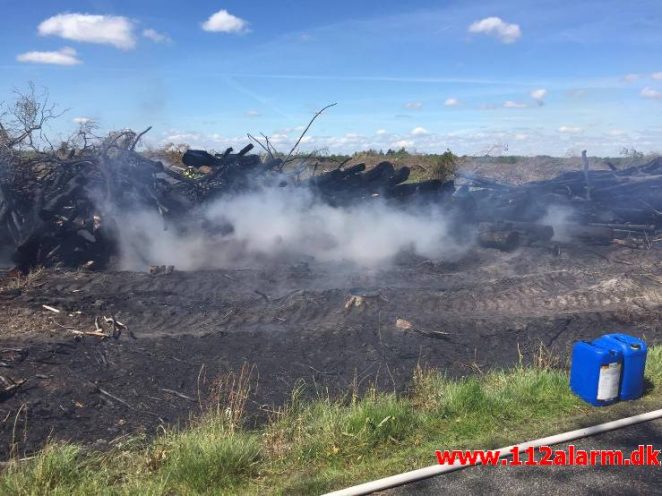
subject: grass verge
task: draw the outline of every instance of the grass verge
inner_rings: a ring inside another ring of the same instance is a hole
[[[116,445],[109,453],[92,452],[76,445],[52,443],[29,461],[9,461],[0,478],[0,493],[16,495],[139,494],[146,495],[188,494],[317,494],[348,485],[435,463],[434,449],[493,448],[659,407],[662,394],[662,346],[649,349],[646,375],[649,386],[646,395],[638,401],[597,409],[582,402],[569,392],[567,373],[540,361],[536,366],[489,372],[453,381],[434,371],[417,370],[408,395],[382,393],[372,389],[363,395],[352,394],[343,399],[319,398],[314,401],[301,401],[301,388],[295,391],[289,404],[261,429],[242,428],[242,417],[249,391],[250,370],[245,369],[236,377],[220,381],[215,406],[185,430],[167,432],[153,440],[135,439]]]

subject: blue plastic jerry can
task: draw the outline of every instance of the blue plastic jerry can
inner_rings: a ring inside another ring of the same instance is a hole
[[[618,401],[620,389],[621,371],[623,363],[623,354],[618,347],[609,348],[586,341],[576,342],[572,351],[570,375],[570,386],[572,391],[585,401],[595,406],[605,406]]]
[[[644,340],[625,334],[617,333],[607,334],[593,341],[594,344],[612,349],[617,349],[623,353],[623,362],[619,395],[619,400],[633,400],[638,398],[643,394],[644,386],[644,376],[647,354],[647,346]]]

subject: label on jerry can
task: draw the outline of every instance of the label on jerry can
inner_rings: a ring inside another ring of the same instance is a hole
[[[606,401],[611,400],[618,397],[619,392],[621,369],[621,364],[618,362],[613,362],[606,365],[601,365],[600,370],[597,394],[597,400]]]

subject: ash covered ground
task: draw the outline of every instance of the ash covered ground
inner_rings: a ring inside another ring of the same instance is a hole
[[[27,382],[0,403],[0,446],[4,457],[14,442],[23,453],[40,447],[48,437],[103,445],[123,435],[138,432],[155,433],[160,425],[183,424],[206,403],[213,379],[246,363],[254,365],[258,383],[249,407],[254,422],[261,422],[274,407],[286,403],[297,384],[304,380],[312,397],[315,390],[342,394],[354,383],[364,387],[375,382],[384,390],[405,390],[416,366],[435,367],[457,376],[534,359],[542,347],[564,359],[573,341],[617,330],[645,337],[651,344],[661,340],[662,258],[658,249],[638,250],[620,246],[591,246],[575,243],[524,246],[513,252],[473,247],[455,261],[443,261],[402,253],[386,266],[359,270],[347,263],[306,260],[276,260],[253,267],[158,274],[112,271],[100,273],[48,269],[21,284],[6,276],[2,281],[0,312],[2,376]],[[116,340],[72,335],[67,329],[95,330],[94,317],[111,315],[129,327]]]

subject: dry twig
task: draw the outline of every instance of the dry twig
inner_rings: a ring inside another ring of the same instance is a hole
[[[316,119],[325,111],[334,106],[338,103],[333,103],[323,107],[320,111],[316,112],[290,151],[284,160],[283,165],[289,162],[291,157],[298,147],[304,137]]]

